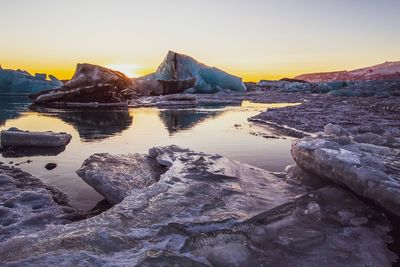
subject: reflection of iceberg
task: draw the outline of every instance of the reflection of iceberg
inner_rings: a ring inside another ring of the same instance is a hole
[[[26,111],[27,107],[31,104],[28,98],[24,96],[0,96],[0,125],[4,124],[8,119],[12,119],[17,117],[19,116],[21,112]]]
[[[32,106],[32,110],[57,116],[58,118],[71,125],[77,130],[82,141],[87,142],[105,139],[125,130],[132,124],[132,119],[127,109],[111,109],[105,110],[93,109],[69,110],[65,110],[41,108],[36,106]]]
[[[189,129],[193,127],[197,124],[205,120],[206,118],[213,117],[220,114],[222,111],[216,112],[218,111],[209,111],[187,110],[163,110],[158,114],[164,123],[169,133],[172,134],[181,130]]]
[[[22,70],[16,70],[2,69],[0,65],[0,94],[27,94],[39,92],[39,91],[58,87],[62,85],[62,82],[55,77],[49,74],[49,81],[46,74],[36,74],[33,76],[27,72]]]
[[[65,147],[16,147],[12,148],[9,148],[5,149],[1,152],[3,157],[6,158],[30,157],[35,156],[55,156],[59,154],[65,150]]]
[[[211,93],[227,89],[234,91],[245,91],[247,90],[240,77],[234,76],[214,67],[210,67],[203,64],[188,56],[170,51],[155,73],[141,78],[140,79],[146,80],[169,81],[187,81],[192,80],[194,81],[193,90],[194,92],[207,93]]]
[[[92,141],[104,139],[114,135],[128,128],[132,123],[132,118],[129,114],[128,110],[81,110],[79,111],[75,111],[59,113],[58,117],[64,121],[72,125],[78,131],[80,138],[84,141]]]

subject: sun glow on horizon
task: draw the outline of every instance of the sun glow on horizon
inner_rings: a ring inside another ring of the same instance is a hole
[[[14,0],[0,2],[0,24],[7,26],[0,29],[0,64],[5,68],[26,70],[31,73],[47,73],[65,80],[72,78],[77,63],[88,63],[108,67],[119,71],[133,78],[154,72],[169,50],[188,55],[207,65],[216,67],[230,74],[241,77],[246,81],[257,81],[264,79],[292,78],[300,74],[351,69],[374,65],[387,61],[397,61],[400,57],[400,37],[398,33],[400,0],[384,0],[380,1],[364,0],[353,1],[271,0],[234,1],[222,0],[187,1],[183,0],[169,1],[158,0],[144,1],[75,0],[63,1],[40,0],[32,1]]]
[[[136,78],[142,76],[142,74],[140,71],[142,68],[140,66],[133,64],[121,63],[117,63],[119,64],[110,64],[106,65],[107,68],[118,71],[126,75],[127,77],[132,78]]]

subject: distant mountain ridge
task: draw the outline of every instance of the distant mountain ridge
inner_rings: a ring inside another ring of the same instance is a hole
[[[366,67],[349,71],[343,71],[327,72],[317,73],[303,74],[295,77],[295,79],[303,80],[309,82],[319,82],[342,81],[360,81],[367,80],[365,81],[374,80],[385,80],[400,79],[400,61],[395,61],[393,62],[387,62],[380,64],[368,67]]]

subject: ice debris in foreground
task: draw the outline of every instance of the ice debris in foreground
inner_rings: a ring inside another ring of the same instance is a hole
[[[384,215],[367,206],[350,193],[337,187],[326,187],[310,192],[305,192],[305,187],[293,186],[269,172],[216,155],[195,152],[174,146],[150,149],[148,156],[136,154],[130,167],[129,156],[113,156],[106,154],[99,154],[91,157],[78,172],[86,180],[90,175],[91,183],[97,183],[97,190],[109,198],[110,191],[106,187],[115,187],[126,198],[112,208],[96,217],[62,226],[54,226],[33,234],[17,236],[0,243],[0,258],[4,266],[22,265],[27,266],[88,266],[269,266],[320,266],[321,262],[326,266],[390,266],[397,257],[387,249],[385,242],[390,242],[388,235],[389,225]],[[166,171],[157,177],[149,174],[156,163]],[[136,162],[149,159],[153,164],[140,164],[141,171],[134,170]],[[293,197],[299,193],[303,196]]]
[[[72,138],[71,134],[63,133],[57,133],[49,131],[47,132],[37,132],[23,131],[16,128],[10,128],[9,130],[5,130],[1,131],[1,146],[4,147],[40,147],[52,148],[59,147],[65,147],[69,143]]]
[[[1,241],[9,240],[18,235],[22,236],[32,234],[44,229],[49,225],[64,224],[71,222],[75,210],[68,206],[66,196],[55,188],[44,184],[38,179],[24,172],[17,168],[11,168],[0,164],[0,247],[0,251],[3,247]],[[3,262],[1,256],[0,262]]]
[[[336,183],[347,187],[357,194],[371,200],[396,215],[400,215],[400,150],[396,148],[376,145],[374,144],[379,144],[392,145],[392,143],[388,144],[383,137],[375,134],[350,136],[350,132],[340,126],[329,124],[325,128],[325,135],[314,138],[307,137],[294,142],[291,149],[292,155],[297,164],[304,170],[315,174],[321,177],[326,178]]]

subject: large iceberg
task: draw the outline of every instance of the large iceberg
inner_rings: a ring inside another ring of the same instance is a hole
[[[67,106],[85,106],[94,103],[104,105],[126,105],[126,101],[134,99],[144,96],[156,96],[174,94],[179,94],[184,92],[195,93],[213,93],[221,91],[247,91],[246,87],[240,77],[236,77],[214,67],[209,67],[188,56],[176,53],[170,51],[155,73],[138,78],[130,79],[120,72],[92,64],[78,64],[74,75],[71,80],[64,85],[56,89],[43,91],[30,96],[34,103],[39,105],[48,104]]]
[[[86,63],[77,65],[75,73],[71,80],[62,86],[56,89],[43,91],[29,95],[35,104],[73,105],[74,104],[85,105],[90,103],[118,105],[123,104],[128,100],[139,96],[160,95],[175,93],[182,93],[185,89],[190,88],[195,84],[192,80],[163,81],[143,79],[131,79],[124,75],[123,73],[100,66]]]
[[[210,67],[198,61],[191,57],[171,51],[169,51],[167,55],[155,73],[143,77],[144,80],[156,80],[161,82],[182,81],[191,81],[194,83],[190,86],[193,92],[204,93],[211,93],[223,90],[242,91],[247,91],[246,87],[242,81],[242,78],[234,76],[214,67]]]
[[[74,75],[71,80],[61,87],[53,90],[44,91],[30,96],[34,101],[35,104],[42,104],[52,102],[94,102],[94,101],[102,103],[123,102],[125,98],[123,90],[128,88],[132,85],[132,81],[122,73],[99,66],[85,63],[86,64],[78,64]]]
[[[35,93],[44,90],[55,88],[62,86],[62,82],[52,75],[42,74],[36,73],[34,76],[23,70],[19,70],[3,69],[0,65],[0,94],[24,94]]]

